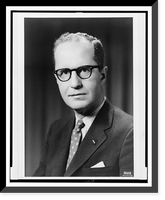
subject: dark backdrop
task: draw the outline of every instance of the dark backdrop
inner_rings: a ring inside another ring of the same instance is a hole
[[[106,64],[108,67],[108,74],[105,89],[107,98],[111,101],[111,103],[119,107],[130,114],[133,114],[133,27],[132,18],[49,18],[26,18],[25,21],[25,168],[26,176],[31,176],[34,172],[38,165],[40,160],[48,128],[51,123],[62,116],[71,113],[70,108],[67,107],[60,96],[56,82],[53,73],[54,68],[53,53],[53,44],[56,38],[58,38],[63,32],[86,32],[102,40],[106,54]]]

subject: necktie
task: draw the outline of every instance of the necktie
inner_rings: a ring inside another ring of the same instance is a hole
[[[76,125],[74,129],[73,130],[71,138],[70,148],[69,155],[67,163],[67,167],[65,168],[69,168],[68,167],[76,152],[78,148],[79,144],[81,140],[82,134],[81,130],[85,125],[82,120],[78,120]]]

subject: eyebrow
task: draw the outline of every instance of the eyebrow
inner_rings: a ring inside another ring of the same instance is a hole
[[[60,68],[54,71],[65,69],[68,69],[72,71],[73,71],[81,67],[101,67],[98,65],[84,65],[80,66],[76,68],[71,69],[66,67],[67,68]]]

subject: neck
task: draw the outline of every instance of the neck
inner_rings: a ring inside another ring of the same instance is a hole
[[[76,110],[75,112],[76,116],[80,119],[82,119],[86,116],[84,114],[78,113]]]

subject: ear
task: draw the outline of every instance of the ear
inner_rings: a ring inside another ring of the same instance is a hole
[[[108,67],[106,66],[101,70],[100,74],[101,72],[101,81],[104,83],[106,80],[107,73],[108,71]]]
[[[57,76],[53,73],[56,83],[58,84],[58,80]]]

